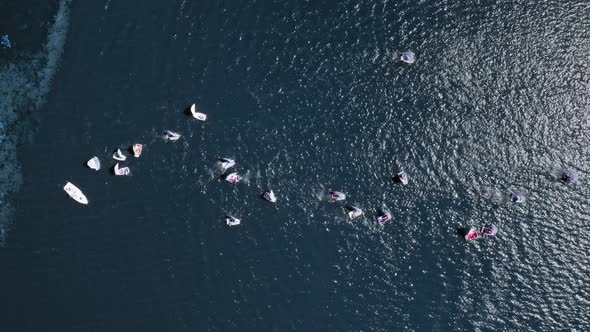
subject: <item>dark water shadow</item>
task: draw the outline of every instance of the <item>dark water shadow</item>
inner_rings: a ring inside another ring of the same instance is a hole
[[[351,205],[345,205],[344,208],[347,212],[354,211],[355,209],[355,207]]]
[[[402,184],[402,182],[400,176],[396,174],[397,175],[392,176],[392,178],[391,178],[394,183],[397,184]]]
[[[386,215],[386,212],[384,208],[380,207],[374,210],[375,212],[373,214],[376,218],[381,217]]]
[[[187,116],[192,117],[191,108],[192,104],[184,108],[183,113]]]
[[[460,227],[456,229],[456,234],[461,237],[464,238],[468,233],[470,228],[464,227]]]

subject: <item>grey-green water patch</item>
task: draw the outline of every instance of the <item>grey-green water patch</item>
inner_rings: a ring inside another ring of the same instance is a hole
[[[14,43],[14,47],[0,50],[0,70],[0,245],[5,244],[9,227],[14,224],[14,210],[10,198],[12,194],[18,191],[22,182],[22,176],[16,150],[19,144],[30,142],[35,129],[35,123],[38,121],[36,115],[43,105],[50,88],[52,79],[57,71],[66,39],[69,22],[69,10],[70,0],[62,0],[54,17],[53,24],[49,29],[47,39],[41,52],[35,53],[28,51],[19,51],[17,47],[18,43]]]

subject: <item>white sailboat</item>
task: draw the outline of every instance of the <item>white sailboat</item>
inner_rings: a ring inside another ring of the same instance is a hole
[[[380,223],[384,223],[390,220],[392,216],[389,210],[382,210],[377,218],[377,221]]]
[[[178,140],[182,135],[178,133],[167,130],[166,132],[165,130],[164,138],[165,140],[174,141]]]
[[[98,158],[99,157],[94,156],[94,157],[89,160],[88,159],[87,165],[89,168],[97,171],[99,170],[101,166],[100,161]]]
[[[355,219],[359,217],[363,214],[363,211],[359,208],[351,206],[351,207],[348,208],[348,215],[350,219]]]
[[[114,167],[114,171],[115,175],[120,176],[125,176],[130,174],[130,170],[129,167],[127,167],[119,168],[119,163],[117,163]]]
[[[235,161],[231,159],[227,158],[222,158],[220,159],[222,171],[224,172],[228,169],[234,166],[235,165]]]
[[[271,190],[269,191],[265,191],[262,196],[264,199],[272,203],[274,203],[278,200],[277,199],[273,191]]]
[[[411,64],[415,62],[415,54],[411,51],[406,51],[404,52],[403,52],[401,57],[401,61],[406,63]]]
[[[234,172],[235,173],[231,173],[224,179],[227,181],[235,184],[239,182],[242,178],[238,174]]]
[[[397,175],[400,181],[403,185],[407,185],[408,183],[408,176],[404,171],[400,171]]]
[[[126,160],[126,156],[124,155],[120,149],[116,149],[118,150],[113,154],[113,158],[116,160],[120,161],[124,161]]]
[[[194,118],[201,121],[206,121],[207,117],[207,115],[203,113],[197,111],[196,106],[196,104],[192,104],[190,110],[191,113]]]
[[[226,224],[229,226],[235,226],[240,224],[241,220],[232,216],[226,216]]]
[[[332,202],[345,200],[346,198],[346,194],[343,193],[338,191],[334,191],[329,193],[330,195],[330,199]]]
[[[135,144],[132,146],[133,154],[134,152],[134,157],[138,158],[141,155],[143,146],[141,145],[143,144]]]

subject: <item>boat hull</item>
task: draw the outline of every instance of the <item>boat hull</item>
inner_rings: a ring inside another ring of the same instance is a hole
[[[82,192],[81,190],[71,183],[69,182],[68,181],[64,187],[64,191],[73,199],[81,204],[87,205],[89,202],[87,198]]]
[[[206,121],[207,119],[207,115],[196,110],[196,104],[193,104],[190,110],[193,117],[198,120],[202,121]]]

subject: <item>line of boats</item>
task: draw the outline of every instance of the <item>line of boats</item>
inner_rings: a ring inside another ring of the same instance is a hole
[[[243,179],[237,172],[226,173],[229,169],[234,167],[236,164],[235,160],[228,158],[220,158],[219,161],[222,172],[227,174],[223,178],[230,183],[237,184]],[[82,192],[72,184],[68,182],[66,191],[72,198],[83,204],[87,204],[88,201]],[[363,210],[356,206],[346,205],[345,209],[349,218],[352,220],[359,218],[364,214]],[[377,210],[377,221],[382,224],[392,219],[392,215],[390,211],[386,209]],[[345,193],[338,191],[332,191],[328,194],[331,202],[345,201],[347,197]],[[267,201],[273,203],[277,203],[277,197],[273,190],[269,190],[262,193],[261,197]],[[392,180],[408,185],[409,180],[408,176],[404,171],[400,171]],[[130,171],[128,167],[119,168],[119,163],[115,163],[114,170],[115,175],[129,175]],[[88,167],[95,170],[100,170],[100,161],[97,157],[93,157],[87,163]],[[240,224],[241,220],[234,216],[226,215],[226,224],[230,226],[235,226]],[[164,138],[168,140],[177,140],[182,135],[166,130]],[[117,149],[113,155],[114,160],[125,161],[127,157],[123,154],[121,150]],[[131,149],[136,157],[140,157],[142,150],[142,144],[134,144]]]
[[[486,224],[482,226],[471,226],[464,237],[468,241],[472,241],[477,240],[483,237],[491,237],[496,235],[498,231],[497,225],[492,224]],[[221,169],[224,175],[222,177],[228,182],[235,184],[240,182],[243,178],[236,172],[228,172],[229,169],[233,168],[236,164],[235,160],[228,158],[220,158],[219,161]],[[114,174],[118,176],[126,176],[131,174],[130,167],[120,167],[118,162],[123,162],[127,160],[127,156],[122,152],[120,148],[116,150],[111,157],[117,161],[113,168]],[[89,202],[87,198],[80,189],[70,182],[67,182],[63,190],[73,199],[82,204],[88,204]],[[346,204],[345,209],[348,216],[351,220],[359,218],[364,214],[363,210],[358,207]],[[392,219],[392,215],[390,211],[386,209],[381,209],[377,211],[377,222],[382,224]],[[331,202],[337,202],[346,200],[347,196],[345,193],[338,191],[331,191],[328,195]],[[189,109],[191,116],[200,121],[206,121],[207,115],[198,111],[194,103]],[[571,171],[567,170],[562,173],[560,179],[564,182],[573,182],[577,181],[577,175]],[[167,141],[175,141],[181,138],[181,134],[166,129],[162,138]],[[85,164],[91,169],[97,171],[101,169],[101,163],[98,157],[94,156]],[[406,185],[410,182],[408,176],[404,171],[400,171],[397,175],[393,177],[394,181]],[[272,203],[277,203],[277,197],[273,190],[269,190],[262,193],[261,197],[265,200]],[[143,145],[138,143],[132,145],[130,150],[135,158],[139,158],[143,150]],[[416,60],[413,52],[407,51],[402,54],[401,61],[408,63],[412,63]],[[225,219],[227,225],[232,226],[240,225],[241,220],[235,216],[227,215]],[[523,195],[515,193],[510,193],[510,200],[515,203],[522,203],[526,200]]]
[[[351,220],[357,219],[364,214],[363,210],[358,207],[350,205],[345,206],[346,213]],[[390,211],[386,209],[381,209],[377,211],[377,222],[382,224],[392,219],[392,215]],[[338,191],[330,191],[328,195],[331,202],[345,201],[347,197],[345,193]],[[228,158],[221,158],[219,161],[222,169],[225,173],[231,167],[235,166],[235,161]],[[404,171],[400,171],[392,180],[402,183],[403,185],[407,185],[409,181],[408,175]],[[277,203],[277,198],[274,192],[272,190],[266,191],[260,197],[272,203]],[[241,178],[235,171],[224,176],[225,180],[235,184],[239,182]],[[232,226],[240,225],[241,220],[235,216],[227,215],[225,220],[227,225]]]

